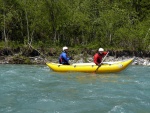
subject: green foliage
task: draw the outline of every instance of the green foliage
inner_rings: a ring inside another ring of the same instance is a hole
[[[18,56],[14,56],[13,59],[10,60],[10,63],[14,63],[13,64],[15,63],[20,64],[31,64],[31,62],[29,58],[27,57],[25,57],[20,55]]]
[[[0,46],[5,46],[5,42],[7,37],[9,47],[14,47],[26,45],[30,43],[39,47],[61,47],[65,45],[70,47],[93,48],[97,48],[101,47],[108,48],[115,48],[137,50],[150,50],[150,8],[150,0],[135,0],[133,1],[129,0],[123,1],[101,0],[46,0],[0,0]]]

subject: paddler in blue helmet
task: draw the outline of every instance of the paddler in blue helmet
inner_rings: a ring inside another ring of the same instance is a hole
[[[73,57],[68,57],[67,52],[68,54],[68,47],[64,46],[62,50],[63,50],[59,57],[59,63],[65,65],[70,65],[69,62],[69,60],[73,59],[71,58]]]

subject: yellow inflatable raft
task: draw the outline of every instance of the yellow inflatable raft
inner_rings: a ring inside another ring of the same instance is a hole
[[[54,63],[46,63],[47,66],[54,71],[59,72],[83,72],[94,73],[92,72],[96,73],[94,72],[99,73],[110,73],[119,72],[123,70],[130,64],[131,64],[134,59],[135,58],[130,58],[132,59],[122,60],[124,61],[110,62],[103,62],[103,65],[102,65],[98,68],[97,64],[96,66],[95,63],[75,63],[71,65],[65,65]]]

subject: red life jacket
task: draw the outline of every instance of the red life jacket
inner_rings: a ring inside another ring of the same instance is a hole
[[[97,65],[101,63],[102,62],[102,58],[108,53],[106,52],[101,53],[103,54],[96,53],[94,56],[94,63]]]

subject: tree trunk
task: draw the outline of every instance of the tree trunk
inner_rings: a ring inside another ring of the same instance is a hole
[[[30,44],[30,38],[29,25],[28,16],[26,8],[27,4],[26,0],[25,2],[25,6],[26,4],[25,9],[25,14],[26,18],[25,16],[26,20],[26,22],[27,28],[26,26],[27,32],[27,36],[28,42],[26,43]]]
[[[3,19],[4,23],[3,32],[5,44],[6,49],[8,46],[8,42],[6,32],[6,26],[5,13],[5,5],[3,1],[3,9],[4,7],[3,17],[4,21]]]

